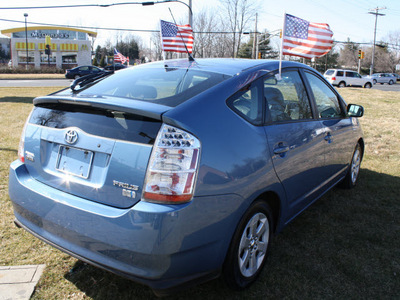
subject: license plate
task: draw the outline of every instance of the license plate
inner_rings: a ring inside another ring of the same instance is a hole
[[[76,148],[64,146],[60,145],[58,153],[58,157],[56,165],[57,170],[66,174],[75,176],[86,179],[89,177],[90,172],[92,164],[93,156],[93,152]]]

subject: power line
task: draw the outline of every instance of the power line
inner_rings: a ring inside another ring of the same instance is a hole
[[[74,26],[70,25],[54,24],[35,22],[27,22],[27,24],[35,25],[48,26],[60,27],[75,28],[83,29],[100,30],[106,30],[121,31],[142,32],[159,32],[159,30],[142,29],[138,29],[116,28],[99,27],[87,26]],[[231,34],[235,33],[237,34],[242,33],[243,35],[243,32],[223,31],[192,31],[195,33],[219,34]],[[7,19],[0,19],[0,21],[10,22],[17,23],[24,23],[24,21],[13,20]]]
[[[58,27],[75,28],[81,29],[102,30],[120,31],[143,32],[159,32],[159,30],[141,29],[137,29],[115,28],[100,27],[86,26],[78,26],[58,24],[43,23],[35,22],[27,22],[27,24],[35,25],[48,26]],[[194,33],[201,34],[229,34],[238,33],[240,32],[222,31],[194,31]],[[371,45],[374,43],[368,42],[357,42],[351,41],[353,42],[343,41],[334,41],[334,43],[339,44],[353,44],[351,43],[362,45]],[[10,22],[17,23],[24,23],[24,21],[5,19],[0,19],[0,21]],[[271,36],[275,36],[279,33],[281,29],[276,29],[267,33]],[[398,50],[399,45],[388,43],[384,43],[389,47]],[[249,33],[253,33],[251,32],[241,32],[242,34]]]

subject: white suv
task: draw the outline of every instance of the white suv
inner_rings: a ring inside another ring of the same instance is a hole
[[[331,84],[339,87],[354,86],[360,86],[366,88],[371,88],[373,84],[372,80],[369,78],[362,77],[360,74],[354,71],[349,70],[337,69],[328,69],[324,74],[324,76]]]

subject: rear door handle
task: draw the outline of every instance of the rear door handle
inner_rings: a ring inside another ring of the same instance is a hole
[[[289,146],[282,146],[274,149],[274,154],[282,154],[288,151],[289,151]]]
[[[332,136],[330,132],[328,132],[326,136],[325,135],[324,140],[328,142],[329,143],[333,142],[332,141]]]

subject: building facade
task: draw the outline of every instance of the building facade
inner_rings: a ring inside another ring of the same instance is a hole
[[[2,30],[1,33],[11,38],[11,56],[12,66],[15,67],[28,65],[37,68],[48,66],[67,69],[82,65],[91,65],[92,41],[97,36],[96,32],[67,27],[32,26],[25,28],[25,27]],[[50,48],[50,55],[45,53],[46,47],[45,38],[49,35],[51,39]],[[28,42],[26,44],[26,36]]]

